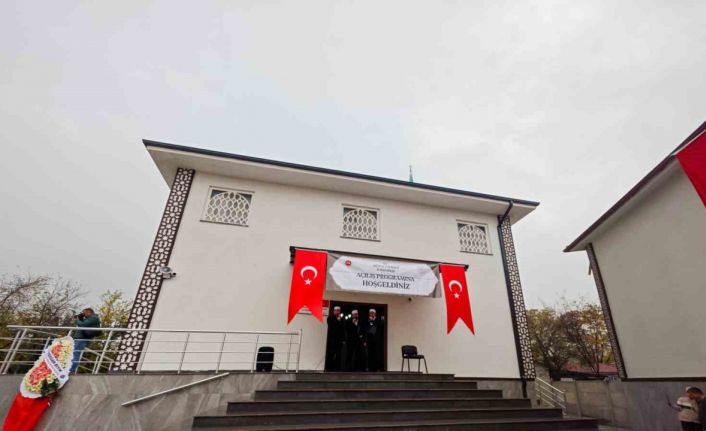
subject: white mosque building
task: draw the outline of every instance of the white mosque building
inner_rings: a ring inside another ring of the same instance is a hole
[[[322,370],[324,362],[327,327],[303,308],[288,325],[287,312],[294,258],[297,250],[318,250],[333,256],[375,261],[385,265],[427,265],[438,278],[438,264],[458,265],[464,267],[475,334],[460,321],[447,335],[445,302],[438,286],[421,294],[409,291],[370,291],[327,279],[322,306],[360,307],[375,308],[385,317],[385,369],[399,371],[401,345],[415,345],[426,357],[431,371],[485,379],[533,380],[534,368],[530,350],[525,309],[511,228],[539,205],[531,201],[251,157],[144,140],[146,148],[171,190],[129,320],[129,328],[254,331],[302,331],[300,370]],[[141,333],[135,331],[130,350],[121,352],[115,368],[134,369],[139,359],[137,352],[146,341]],[[167,265],[177,276],[165,280],[159,270]]]

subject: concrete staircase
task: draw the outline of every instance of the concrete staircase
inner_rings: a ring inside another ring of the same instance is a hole
[[[386,373],[298,373],[293,380],[280,380],[276,390],[255,391],[253,402],[230,402],[224,415],[194,417],[193,430],[368,430],[372,429],[395,430],[485,430],[501,431],[524,430],[597,430],[597,421],[592,419],[563,417],[560,409],[548,408],[532,408],[530,400],[503,398],[501,390],[479,389],[475,381],[457,378],[450,374]]]

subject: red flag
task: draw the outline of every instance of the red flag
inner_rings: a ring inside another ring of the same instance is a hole
[[[465,268],[462,266],[440,264],[439,269],[442,279],[444,294],[447,310],[447,333],[450,333],[458,320],[462,320],[467,326],[474,335],[475,335],[469,296],[466,279]]]
[[[322,300],[325,286],[326,274],[327,253],[318,251],[296,249],[290,292],[288,312],[288,322],[289,324],[298,311],[305,305],[309,310],[319,321],[323,322]]]
[[[3,431],[29,431],[33,430],[41,418],[44,412],[50,406],[53,395],[39,398],[31,398],[25,397],[18,393],[15,398],[6,416],[3,427]]]
[[[688,177],[696,190],[705,206],[706,206],[706,133],[702,133],[676,155],[685,173]]]

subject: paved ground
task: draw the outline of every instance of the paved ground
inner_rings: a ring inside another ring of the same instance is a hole
[[[633,431],[629,428],[621,428],[617,427],[605,426],[602,425],[598,427],[600,431]]]

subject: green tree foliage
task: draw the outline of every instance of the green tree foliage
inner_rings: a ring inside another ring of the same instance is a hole
[[[562,373],[566,370],[566,366],[573,356],[573,350],[562,329],[560,320],[556,310],[546,307],[542,309],[532,309],[528,310],[528,320],[530,337],[533,356],[536,361],[547,369],[552,379],[559,379]]]
[[[96,310],[101,320],[101,326],[106,327],[125,327],[127,323],[133,300],[124,298],[123,292],[108,290],[100,296],[100,304]]]
[[[564,373],[569,362],[574,361],[589,368],[598,376],[600,364],[613,362],[613,356],[608,337],[607,330],[600,305],[581,299],[573,301],[561,299],[556,305],[535,309],[528,310],[528,319],[531,345],[535,361],[548,369],[551,377],[556,380]]]

